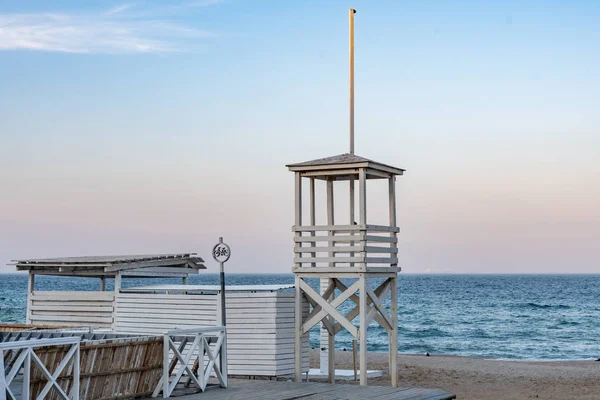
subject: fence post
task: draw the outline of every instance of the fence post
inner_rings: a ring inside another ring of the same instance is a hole
[[[168,398],[170,394],[169,391],[169,342],[170,338],[168,333],[164,335],[163,361],[163,398]]]
[[[1,387],[0,394],[0,400],[6,400],[6,391],[5,389],[7,385],[6,382],[4,363],[4,351],[0,349],[0,389]]]
[[[76,350],[73,356],[73,377],[72,396],[72,400],[79,400],[80,390],[80,342],[75,343]]]

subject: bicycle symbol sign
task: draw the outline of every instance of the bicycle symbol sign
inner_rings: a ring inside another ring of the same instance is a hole
[[[212,254],[213,254],[213,258],[218,262],[222,263],[226,262],[229,258],[231,253],[230,249],[228,245],[224,243],[219,243],[214,246]]]

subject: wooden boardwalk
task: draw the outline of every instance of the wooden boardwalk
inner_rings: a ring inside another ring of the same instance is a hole
[[[294,382],[262,380],[252,380],[230,379],[228,389],[210,388],[205,392],[177,397],[178,400],[288,400],[294,399],[311,400],[365,400],[369,399],[382,400],[448,400],[457,398],[454,394],[440,389],[410,388],[393,388],[386,386],[374,386],[362,387],[355,384],[331,384],[311,382],[298,384]]]

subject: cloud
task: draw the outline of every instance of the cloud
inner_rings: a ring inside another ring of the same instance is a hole
[[[0,50],[23,50],[74,53],[93,53],[114,54],[137,53],[165,53],[193,51],[198,45],[200,40],[217,36],[216,34],[170,20],[168,17],[187,16],[195,10],[220,3],[222,0],[202,0],[172,5],[162,7],[145,7],[135,4],[121,4],[106,10],[84,13],[54,13],[0,14]]]

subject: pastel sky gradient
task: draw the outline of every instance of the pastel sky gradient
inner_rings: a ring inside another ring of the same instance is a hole
[[[227,268],[232,272],[290,272],[292,264],[293,177],[284,164],[347,152],[347,12],[356,7],[356,153],[408,170],[397,182],[401,265],[409,273],[600,273],[600,1],[288,1],[214,0],[173,2],[47,1],[2,0],[0,8],[0,272],[14,271],[5,265],[12,258],[196,251],[207,260],[210,273],[218,270],[209,253],[218,236],[224,236],[234,252]],[[373,221],[384,217],[385,191],[372,188]]]

